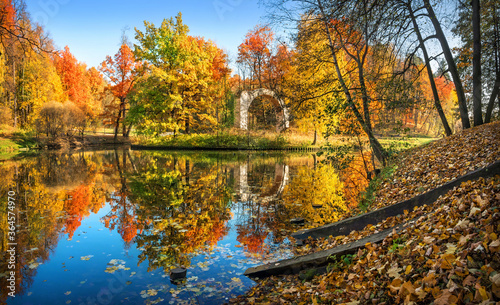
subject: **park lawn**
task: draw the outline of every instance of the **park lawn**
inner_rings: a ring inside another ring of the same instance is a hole
[[[302,132],[295,128],[290,128],[287,132],[281,133],[270,131],[244,131],[236,129],[225,130],[218,133],[192,134],[179,134],[175,136],[138,136],[134,137],[134,144],[150,146],[160,146],[190,148],[206,148],[263,149],[311,148],[320,148],[351,144],[357,145],[357,140],[353,137],[351,138],[343,136],[332,136],[327,139],[318,134],[317,141],[313,146],[314,132]],[[410,137],[381,137],[379,140],[384,147],[392,153],[419,146],[429,143],[437,139],[431,137],[418,135]],[[370,149],[367,138],[362,136],[361,140],[364,144],[366,150]]]
[[[21,146],[11,139],[3,137],[0,137],[0,160],[6,160],[11,158],[17,155],[20,147]]]

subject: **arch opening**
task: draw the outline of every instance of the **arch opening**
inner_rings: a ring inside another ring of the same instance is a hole
[[[244,130],[248,130],[249,126],[249,109],[253,101],[258,97],[267,97],[276,108],[276,127],[277,131],[281,131],[286,130],[289,126],[289,112],[287,107],[283,100],[278,97],[274,92],[268,89],[259,89],[251,91],[242,91],[239,101],[239,125],[238,127]]]

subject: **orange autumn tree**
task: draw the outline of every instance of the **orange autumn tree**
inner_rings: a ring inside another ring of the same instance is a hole
[[[122,125],[123,136],[128,137],[130,132],[131,126],[125,126],[125,120],[127,109],[127,98],[132,89],[138,74],[138,69],[141,65],[136,59],[130,47],[124,42],[114,57],[107,56],[105,61],[102,62],[99,68],[102,73],[106,76],[110,84],[108,88],[118,100],[119,104],[112,104],[107,106],[104,115],[106,120],[112,120],[115,130],[115,139],[117,138],[120,122]]]
[[[63,88],[69,99],[71,101],[75,104],[88,116],[92,116],[92,112],[87,102],[89,98],[89,90],[86,75],[86,66],[84,63],[80,63],[70,51],[69,47],[67,45],[63,51],[58,52],[55,56],[54,61],[55,66],[63,84]]]
[[[254,29],[248,32],[243,43],[238,46],[238,56],[237,63],[241,64],[245,69],[249,69],[253,79],[258,81],[258,86],[262,88],[265,83],[267,83],[266,74],[271,58],[271,45],[274,38],[274,34],[268,26],[257,25]]]
[[[15,22],[16,13],[13,5],[11,0],[0,0],[0,41],[5,49],[5,42],[6,38],[14,34]]]

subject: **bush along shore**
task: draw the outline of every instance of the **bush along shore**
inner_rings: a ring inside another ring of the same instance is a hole
[[[305,241],[303,246],[295,249],[297,255],[307,254],[349,243],[400,224],[409,223],[401,230],[392,232],[382,242],[375,244],[366,244],[355,253],[337,258],[327,267],[327,273],[317,274],[311,272],[297,275],[275,276],[257,280],[257,285],[245,294],[231,300],[231,304],[455,304],[498,304],[500,298],[500,176],[468,181],[443,194],[432,204],[423,206],[395,217],[390,217],[374,225],[369,225],[362,230],[352,232],[347,236]],[[372,182],[371,196],[365,196],[364,208],[369,211],[388,206],[426,192],[467,173],[486,166],[500,160],[500,123],[496,122],[467,130],[453,136],[397,154],[384,172],[389,173],[380,176]],[[360,214],[359,209],[344,218]]]

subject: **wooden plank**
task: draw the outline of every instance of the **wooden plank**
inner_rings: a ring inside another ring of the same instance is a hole
[[[310,254],[296,257],[276,262],[249,268],[245,271],[244,275],[253,278],[257,277],[262,278],[277,275],[298,274],[301,270],[318,269],[319,272],[324,272],[329,263],[333,263],[335,261],[333,258],[334,254],[338,259],[343,255],[356,253],[359,249],[363,247],[368,243],[376,244],[382,241],[390,234],[394,231],[400,232],[407,224],[388,229],[382,231],[348,244],[344,244],[331,249],[320,251]]]

